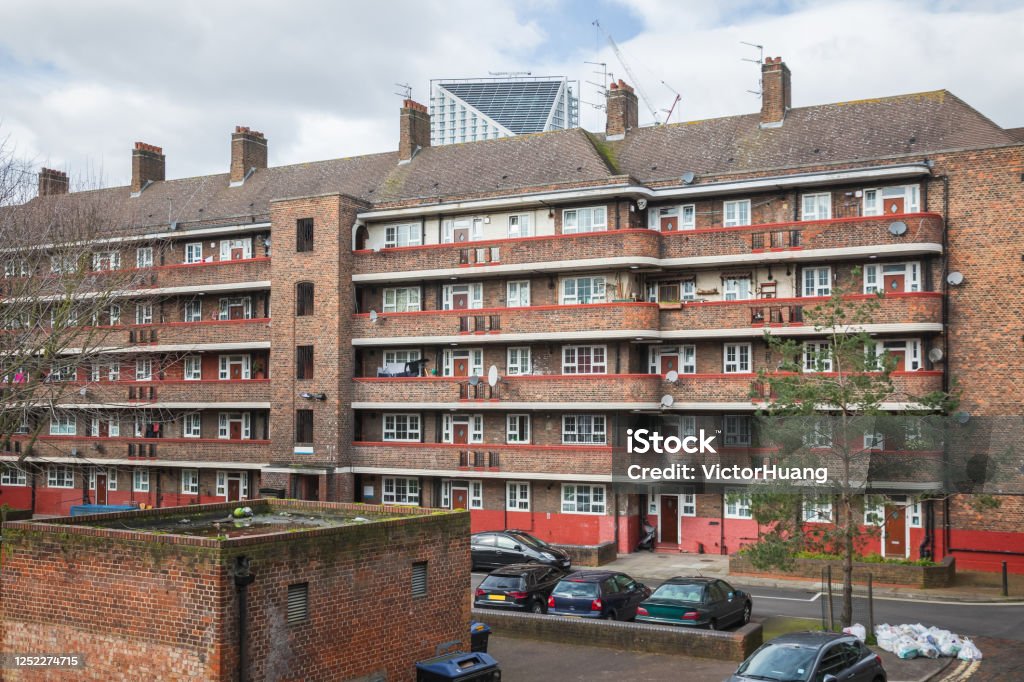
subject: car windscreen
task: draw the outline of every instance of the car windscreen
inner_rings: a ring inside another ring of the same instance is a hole
[[[794,644],[773,644],[769,643],[757,651],[738,668],[737,674],[765,680],[773,680],[781,682],[805,682],[809,677],[818,649]]]
[[[557,597],[574,598],[597,598],[599,595],[599,587],[597,583],[589,582],[562,581],[554,588],[553,595]]]
[[[481,588],[492,590],[518,590],[523,588],[523,578],[518,576],[500,576],[490,575],[485,578],[480,585]]]
[[[699,583],[669,583],[660,585],[649,598],[673,601],[677,601],[698,603],[702,602],[702,597],[704,585]]]

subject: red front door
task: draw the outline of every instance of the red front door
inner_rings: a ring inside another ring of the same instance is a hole
[[[244,248],[240,246],[238,247],[232,248],[231,253],[231,259],[234,260],[239,259],[243,259],[245,254],[244,253]]]
[[[456,444],[468,444],[468,423],[464,422],[453,422],[453,442]]]
[[[678,544],[678,498],[673,495],[662,495],[660,498],[660,510],[661,542],[671,544]]]
[[[886,293],[899,293],[905,291],[905,283],[906,275],[902,273],[884,274],[883,277],[883,285]]]
[[[240,492],[240,480],[233,478],[229,478],[227,482],[227,501],[236,501],[241,499]]]
[[[902,214],[905,210],[905,201],[903,197],[893,197],[891,198],[883,198],[883,202],[884,212],[887,214]]]
[[[453,488],[452,493],[452,509],[468,509],[468,489]]]
[[[902,506],[886,506],[884,557],[906,557],[906,508]]]
[[[241,305],[229,306],[229,319],[235,320],[244,318],[244,309]]]
[[[96,504],[101,505],[107,505],[107,475],[104,473],[96,473]]]
[[[469,228],[460,228],[454,230],[454,239],[456,243],[465,242],[469,240],[469,235],[470,233]]]
[[[662,355],[660,358],[660,370],[662,375],[664,375],[671,371],[678,371],[678,355]]]
[[[231,421],[229,424],[229,435],[230,439],[235,440],[240,440],[242,437],[242,424],[237,421]]]
[[[454,376],[459,377],[465,377],[469,376],[469,371],[468,358],[459,358],[457,357],[453,359],[454,371]]]
[[[240,363],[231,363],[229,366],[229,375],[231,380],[239,380],[242,378],[241,373],[242,367]]]
[[[891,357],[895,359],[896,363],[894,371],[901,372],[905,371],[905,357],[906,353],[905,350],[898,350],[888,349],[888,352]]]
[[[660,218],[660,225],[661,231],[675,231],[678,227],[679,216],[674,215],[672,216],[664,216]]]
[[[453,309],[458,310],[463,310],[468,309],[468,293],[452,293]]]

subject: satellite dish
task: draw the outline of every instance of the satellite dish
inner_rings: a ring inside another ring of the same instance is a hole
[[[666,375],[666,380],[671,383],[677,383],[679,376],[677,370],[670,370]]]
[[[647,207],[648,203],[647,199],[641,198],[636,201],[637,208],[640,210],[644,210]]]
[[[970,414],[967,412],[958,412],[953,415],[955,420],[960,424],[966,424],[970,419]]]
[[[964,278],[962,273],[958,271],[953,271],[948,274],[946,279],[949,284],[955,286],[960,285],[963,281]]]
[[[933,348],[929,351],[928,356],[929,360],[933,363],[937,363],[943,361],[944,355],[942,349],[938,348]]]
[[[82,396],[86,396],[88,391],[86,387],[82,386],[84,387],[80,388],[79,393]]]
[[[468,381],[470,385],[475,387],[476,386],[480,383],[480,378],[478,375],[474,374],[470,376]]]
[[[889,227],[889,231],[892,235],[896,236],[900,236],[904,235],[907,231],[907,226],[905,222],[901,221],[896,221],[891,223]]]
[[[690,171],[687,171],[682,174],[681,179],[684,184],[688,185],[693,183],[696,177],[694,172]]]
[[[498,368],[493,364],[489,369],[487,379],[489,386],[493,387],[497,384],[498,380]]]
[[[369,313],[369,319],[372,324],[375,324],[378,320],[378,314],[375,310],[371,309]]]
[[[660,402],[662,407],[665,408],[671,407],[674,403],[674,396],[667,394],[663,395]]]

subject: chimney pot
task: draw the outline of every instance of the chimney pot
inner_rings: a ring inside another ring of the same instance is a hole
[[[775,127],[783,124],[786,113],[791,107],[791,73],[780,57],[768,57],[762,67],[762,105],[760,123],[762,127]]]
[[[638,100],[633,88],[620,79],[616,82],[612,82],[606,97],[606,137],[621,136],[631,129],[638,127]]]
[[[418,149],[430,147],[430,116],[426,106],[411,99],[405,99],[400,114],[400,125],[399,158],[400,162],[407,162],[411,160]]]
[[[161,147],[137,141],[132,152],[132,175],[131,192],[136,195],[141,192],[148,183],[165,180],[165,158]]]

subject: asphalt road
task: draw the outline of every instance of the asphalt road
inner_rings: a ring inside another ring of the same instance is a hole
[[[1024,642],[1024,604],[984,604],[932,602],[912,599],[885,598],[876,596],[874,602],[874,618],[876,624],[922,623],[927,626],[937,626],[971,638],[983,636]],[[824,597],[803,589],[756,587],[747,587],[740,581],[727,581],[732,585],[751,593],[754,604],[754,622],[776,615],[821,619]],[[854,597],[855,621],[867,624],[867,598]],[[472,587],[474,591],[486,573],[472,573]],[[834,596],[834,617],[838,622],[841,605],[839,598]],[[654,589],[661,581],[643,581]]]

